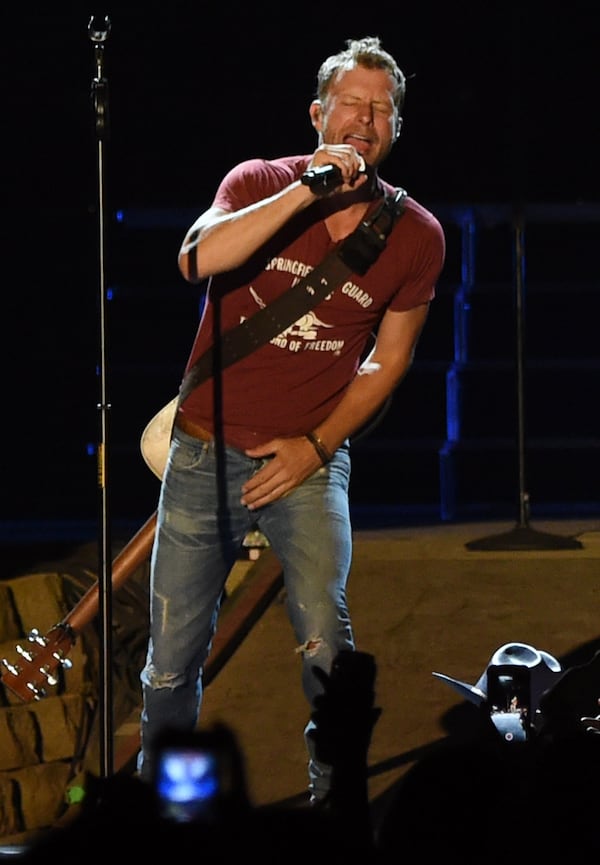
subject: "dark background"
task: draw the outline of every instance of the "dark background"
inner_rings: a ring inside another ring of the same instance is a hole
[[[598,26],[591,1],[563,4],[454,2],[342,4],[119,3],[94,8],[81,4],[47,4],[39,11],[4,11],[2,40],[4,361],[3,488],[0,516],[9,532],[19,532],[29,522],[93,519],[97,491],[95,458],[84,453],[99,440],[99,346],[104,335],[111,407],[108,440],[119,460],[115,515],[134,522],[147,516],[157,488],[136,451],[138,431],[176,387],[196,323],[197,292],[182,282],[175,267],[177,250],[187,223],[208,204],[223,173],[241,159],[312,151],[316,140],[307,114],[320,62],[352,37],[378,34],[409,77],[402,136],[381,173],[435,211],[466,203],[597,203],[600,199],[598,160]],[[91,97],[97,65],[87,23],[101,23],[107,14],[112,25],[103,55],[103,72],[108,84],[109,136],[99,148]],[[162,338],[172,347],[169,376],[130,417],[131,388],[152,388],[153,363],[159,364]],[[162,231],[124,231],[114,218],[120,208],[130,215],[161,213]],[[102,331],[99,313],[101,280],[116,297]],[[454,234],[448,225],[450,245],[446,281],[452,284],[459,269]],[[143,486],[142,500],[129,501],[124,493]],[[594,228],[585,249],[597,272],[593,248]],[[185,325],[178,325],[176,309],[185,310]],[[123,437],[137,439],[121,454]],[[164,213],[176,214],[170,229]]]

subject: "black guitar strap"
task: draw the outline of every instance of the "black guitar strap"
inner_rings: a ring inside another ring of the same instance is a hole
[[[192,390],[218,370],[223,369],[246,356],[284,331],[304,314],[317,305],[353,273],[364,275],[386,245],[387,238],[395,222],[403,214],[407,192],[399,187],[393,194],[386,195],[369,219],[362,221],[356,229],[312,271],[278,298],[259,310],[251,317],[225,333],[217,346],[209,348],[188,371],[182,382],[178,396],[179,406],[188,397]]]

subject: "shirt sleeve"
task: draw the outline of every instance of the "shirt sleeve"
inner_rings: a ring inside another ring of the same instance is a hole
[[[402,285],[390,301],[389,307],[392,311],[401,312],[429,302],[435,297],[435,289],[445,261],[445,237],[441,224],[432,213],[417,205],[417,210],[411,210],[407,224],[401,227],[402,218],[395,228],[400,233],[399,242],[400,246],[411,251]]]
[[[252,159],[241,162],[229,171],[220,183],[213,201],[213,206],[221,208],[230,212],[234,212],[276,193],[298,179],[304,169],[305,156],[278,160]]]

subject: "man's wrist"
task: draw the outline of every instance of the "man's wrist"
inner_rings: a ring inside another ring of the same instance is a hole
[[[305,434],[305,437],[310,441],[321,460],[322,465],[324,465],[331,461],[332,455],[319,436],[312,431]]]

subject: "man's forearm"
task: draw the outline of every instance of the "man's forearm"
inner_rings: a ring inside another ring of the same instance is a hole
[[[240,266],[293,216],[313,202],[316,198],[300,181],[296,181],[278,193],[233,213],[220,213],[213,216],[209,210],[192,225],[185,238],[179,253],[179,267],[184,277],[190,281],[197,282],[215,274],[230,271]]]
[[[386,400],[394,391],[410,368],[408,360],[401,368],[386,373],[380,368],[368,375],[359,375],[353,380],[342,399],[331,414],[314,430],[329,453],[333,453],[342,442],[364,426],[384,404]]]

